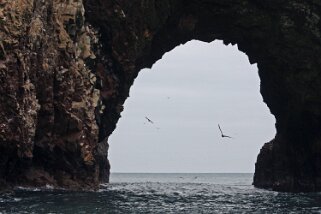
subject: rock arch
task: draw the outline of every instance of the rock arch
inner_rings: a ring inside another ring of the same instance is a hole
[[[22,0],[10,1],[4,0],[0,6],[0,187],[11,185],[38,185],[50,184],[71,188],[96,188],[100,182],[108,180],[109,164],[106,158],[108,149],[108,137],[115,128],[131,85],[142,68],[149,67],[165,53],[179,44],[195,39],[208,42],[219,39],[227,43],[238,44],[239,49],[247,54],[251,63],[257,63],[261,82],[261,93],[272,114],[276,117],[276,138],[264,145],[258,157],[254,179],[254,186],[282,191],[321,191],[321,95],[320,58],[321,48],[320,25],[321,4],[313,0],[304,1],[298,0],[234,0],[158,0],[107,0],[61,1]]]
[[[129,87],[141,68],[149,67],[165,53],[180,44],[193,39],[210,42],[216,39],[221,39],[226,43],[238,44],[239,49],[247,54],[251,63],[258,63],[259,73],[261,81],[261,92],[264,100],[276,118],[277,135],[274,140],[264,145],[258,157],[254,179],[254,186],[283,191],[311,191],[320,190],[320,163],[320,91],[316,89],[320,86],[320,61],[319,57],[320,47],[320,5],[312,2],[304,4],[298,1],[235,1],[210,1],[206,0],[198,1],[134,1],[130,3],[123,1],[93,1],[87,1],[87,14],[90,22],[101,29],[104,45],[110,48],[112,61],[117,64],[119,72],[124,75],[120,86],[121,95],[118,102],[123,103],[128,94]]]

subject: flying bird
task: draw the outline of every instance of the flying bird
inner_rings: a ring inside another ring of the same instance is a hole
[[[229,138],[233,138],[231,137],[223,134],[223,133],[219,124],[218,125],[219,129],[221,133],[221,137],[224,138],[224,137]]]
[[[147,117],[144,118],[147,119],[148,122],[154,124],[154,122]]]

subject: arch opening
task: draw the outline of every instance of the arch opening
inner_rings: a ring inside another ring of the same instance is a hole
[[[131,89],[130,96],[126,101],[124,111],[115,131],[109,139],[110,146],[109,157],[112,167],[111,172],[169,172],[176,173],[191,172],[198,173],[221,172],[254,172],[254,165],[259,150],[264,143],[272,139],[275,134],[274,124],[275,120],[262,100],[259,90],[260,84],[257,66],[249,64],[247,56],[239,51],[235,45],[225,46],[222,41],[216,41],[209,43],[193,40],[170,51],[154,64],[151,70],[147,69],[142,70]],[[218,127],[218,123],[231,135],[233,139],[222,139]],[[148,122],[145,117],[151,119],[153,123]]]

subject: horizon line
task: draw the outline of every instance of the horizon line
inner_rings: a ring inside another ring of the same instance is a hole
[[[110,172],[110,174],[115,173],[120,173],[137,174],[254,174],[254,172]]]

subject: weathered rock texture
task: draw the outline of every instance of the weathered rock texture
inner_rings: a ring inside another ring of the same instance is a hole
[[[142,68],[149,67],[174,47],[193,39],[209,42],[219,38],[226,43],[238,44],[239,49],[247,54],[251,63],[258,63],[262,95],[271,112],[276,118],[277,133],[275,139],[264,145],[258,157],[254,179],[254,186],[282,191],[321,191],[321,43],[320,30],[321,2],[316,0],[301,1],[297,0],[152,0],[87,0],[83,2],[75,0],[18,0],[14,1],[0,0],[0,139],[1,161],[0,175],[3,185],[42,185],[49,184],[70,188],[96,188],[100,182],[109,180],[109,164],[107,159],[108,137],[115,128],[131,85]]]
[[[92,188],[97,187],[99,180],[100,166],[97,160],[106,154],[99,153],[97,148],[99,128],[95,118],[95,109],[99,103],[100,92],[94,87],[95,77],[90,67],[86,65],[86,60],[99,59],[92,51],[95,46],[99,46],[96,33],[89,26],[84,24],[84,9],[81,1],[41,0],[0,0],[0,127],[0,149],[1,153],[0,168],[0,177],[3,184],[14,185],[26,185],[39,186],[49,184],[71,188]]]

